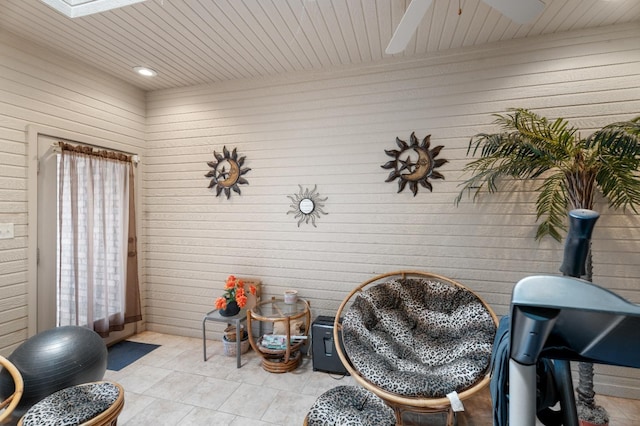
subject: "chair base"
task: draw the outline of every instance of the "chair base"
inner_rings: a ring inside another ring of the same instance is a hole
[[[390,403],[389,401],[383,401],[393,409],[396,420],[396,426],[404,426],[404,421],[403,417],[406,413],[425,414],[430,414],[447,413],[446,426],[454,426],[458,425],[456,412],[449,406],[437,407],[423,407],[423,408]]]
[[[289,360],[285,361],[283,357],[275,358],[264,358],[262,361],[262,366],[265,371],[272,373],[284,373],[292,371],[298,368],[299,364],[300,366],[302,356],[300,351],[296,351],[295,353],[290,356]]]

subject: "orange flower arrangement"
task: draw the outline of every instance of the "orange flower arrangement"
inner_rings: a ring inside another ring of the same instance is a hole
[[[235,301],[240,308],[243,308],[247,302],[247,296],[245,288],[245,284],[243,280],[237,279],[234,275],[230,275],[227,279],[225,285],[225,292],[223,296],[217,298],[215,302],[215,309],[225,309],[229,303]],[[252,295],[256,295],[256,287],[252,285],[249,286],[249,291]]]

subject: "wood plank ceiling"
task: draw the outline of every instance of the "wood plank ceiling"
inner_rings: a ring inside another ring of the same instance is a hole
[[[68,18],[38,0],[1,0],[0,5],[0,28],[97,67],[145,90],[153,90],[308,70],[318,70],[341,66],[387,60],[392,57],[383,52],[410,0],[151,0],[98,14],[74,19]],[[435,52],[511,39],[631,22],[640,22],[640,0],[545,0],[545,11],[528,25],[517,25],[480,0],[434,0],[406,51],[396,56],[423,56]],[[149,66],[160,74],[152,79],[140,77],[131,71],[137,65]]]

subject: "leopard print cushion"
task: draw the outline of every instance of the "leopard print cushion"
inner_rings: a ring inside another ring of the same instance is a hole
[[[56,426],[79,425],[95,417],[109,408],[119,398],[119,388],[110,382],[98,382],[69,387],[56,392],[36,404],[26,412],[22,420],[24,426]]]
[[[353,386],[338,386],[322,394],[311,407],[307,417],[308,426],[395,426],[395,417],[391,408],[385,405],[380,398],[366,389]]]
[[[496,327],[491,314],[474,294],[450,283],[433,280],[409,278],[391,280],[362,291],[356,298],[344,316],[343,325],[344,348],[355,369],[366,379],[382,389],[404,396],[438,398],[454,391],[460,392],[470,387],[483,378],[488,369]]]

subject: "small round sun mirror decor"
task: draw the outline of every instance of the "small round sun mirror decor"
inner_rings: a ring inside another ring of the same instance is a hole
[[[443,146],[436,146],[430,150],[430,139],[431,135],[427,135],[420,143],[413,131],[410,137],[410,144],[396,137],[396,143],[401,150],[385,150],[385,153],[394,159],[380,166],[385,169],[392,169],[388,177],[385,182],[390,182],[399,178],[398,187],[398,193],[403,191],[408,184],[414,196],[418,193],[418,184],[432,191],[433,188],[428,178],[435,179],[444,179],[444,176],[435,169],[443,165],[449,161],[445,159],[436,159],[440,152]]]
[[[299,218],[298,223],[298,228],[303,222],[308,224],[310,220],[314,227],[317,227],[315,221],[321,217],[320,214],[328,215],[329,214],[323,211],[324,203],[328,198],[320,198],[320,195],[316,191],[318,185],[314,186],[313,190],[303,189],[301,185],[298,185],[300,190],[299,193],[293,195],[287,196],[292,202],[290,205],[291,209],[287,214],[295,214],[294,218]]]
[[[218,197],[223,191],[227,199],[231,196],[231,190],[240,195],[241,191],[238,185],[245,184],[249,182],[242,176],[252,169],[248,168],[243,168],[245,157],[239,157],[235,148],[230,153],[224,145],[222,153],[212,152],[216,161],[207,162],[208,166],[213,169],[204,176],[211,179],[208,188],[214,188]]]

